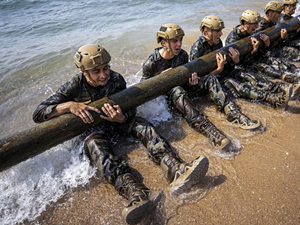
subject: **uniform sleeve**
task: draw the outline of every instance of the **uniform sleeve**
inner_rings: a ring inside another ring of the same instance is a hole
[[[150,55],[146,61],[143,65],[142,72],[143,73],[142,76],[141,81],[140,79],[141,82],[150,78],[154,76],[156,72],[155,68],[155,64],[153,60],[153,55]]]
[[[199,43],[199,41],[196,41],[191,48],[190,55],[190,61],[191,61],[200,57],[203,56],[204,52],[202,47]]]
[[[37,107],[33,114],[32,119],[33,119],[35,123],[39,123],[49,120],[45,117],[49,114],[50,114],[57,105],[72,100],[72,91],[70,82],[69,82],[65,84],[58,89],[55,94],[54,94],[47,99],[41,102]]]

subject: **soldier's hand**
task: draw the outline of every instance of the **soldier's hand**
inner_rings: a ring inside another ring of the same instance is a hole
[[[229,47],[229,55],[232,60],[234,63],[235,64],[239,63],[240,59],[240,54],[238,50],[232,47]]]
[[[287,32],[286,28],[282,28],[284,29],[281,29],[281,37],[282,39],[286,39],[287,37]]]
[[[116,105],[112,106],[108,103],[105,103],[103,107],[101,108],[103,112],[104,112],[106,116],[102,115],[100,115],[101,118],[107,120],[111,122],[115,122],[122,123],[125,119],[126,118],[124,114],[123,114],[121,109],[119,105]]]
[[[260,34],[260,38],[264,43],[267,48],[268,47],[270,46],[270,40],[268,35],[262,33]]]
[[[88,104],[92,101],[90,99],[89,101],[83,102],[69,102],[69,109],[71,113],[81,118],[84,123],[90,123],[94,122],[94,120],[90,112],[88,111],[94,111],[98,113],[100,113],[100,110],[94,107],[86,105]]]
[[[200,78],[198,76],[196,72],[192,73],[191,78],[189,78],[189,85],[193,86],[198,84]]]
[[[218,69],[221,70],[220,72],[222,72],[223,69],[225,64],[227,63],[226,59],[226,55],[223,56],[221,53],[222,52],[220,52],[216,54],[216,58]]]
[[[252,55],[258,51],[259,47],[259,42],[255,37],[251,37],[252,47],[253,45],[253,50],[251,51],[251,55]]]

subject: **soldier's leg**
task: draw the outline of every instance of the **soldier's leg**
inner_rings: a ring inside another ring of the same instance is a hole
[[[190,163],[186,163],[177,155],[173,152],[167,140],[160,135],[151,123],[140,117],[135,117],[131,123],[130,127],[132,127],[132,135],[140,139],[147,150],[149,158],[151,158],[156,164],[160,165],[164,172],[167,179],[170,184],[171,188],[171,193],[175,194],[179,194],[182,192],[191,188],[191,186],[201,181],[207,172],[209,163],[207,157],[199,157],[191,162]]]
[[[300,40],[298,39],[294,39],[296,40],[292,40],[289,42],[289,46],[299,49],[300,49]]]
[[[204,114],[199,111],[189,98],[188,95],[184,89],[178,86],[172,89],[169,93],[169,98],[172,104],[182,115],[185,118],[189,125],[197,131],[205,135],[211,142],[214,147],[218,149],[222,149],[230,143],[229,139],[225,135],[223,132],[216,128],[216,127]]]
[[[209,93],[209,98],[213,101],[219,110],[224,109],[224,112],[226,116],[227,114],[227,119],[229,122],[239,126],[240,128],[245,129],[255,129],[259,127],[260,126],[260,122],[255,120],[251,120],[251,119],[241,112],[240,108],[231,100],[228,99],[227,93],[225,93],[219,81],[216,77],[217,76],[211,75],[210,74],[203,77],[199,80],[199,84],[200,88],[205,90]]]
[[[130,168],[126,162],[119,157],[116,156],[110,148],[108,144],[108,141],[104,138],[100,134],[95,132],[88,136],[85,141],[85,150],[91,160],[94,162],[98,169],[108,182],[113,185],[119,194],[128,200],[128,206],[122,210],[122,215],[127,224],[137,224],[146,216],[149,211],[153,209],[155,203],[161,194],[161,192],[153,192],[148,189],[143,183],[139,183],[133,176],[130,172]]]
[[[249,83],[241,83],[238,81],[234,79],[226,79],[224,83],[224,87],[231,92],[234,97],[237,98],[241,98],[258,101],[262,101],[272,105],[272,106],[276,108],[283,107],[288,103],[290,94],[290,90],[289,89],[289,93],[282,91],[278,93],[274,93],[270,91],[259,90],[254,87]],[[278,86],[277,89],[281,89]]]
[[[282,50],[282,56],[287,59],[295,62],[299,62],[300,60],[300,53],[298,49],[294,47],[288,46],[284,46]]]

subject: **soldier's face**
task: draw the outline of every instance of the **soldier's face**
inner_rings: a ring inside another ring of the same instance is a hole
[[[211,31],[212,40],[211,40],[214,44],[218,44],[220,41],[221,37],[223,33],[222,34],[222,30],[211,30],[210,33]]]
[[[296,2],[295,4],[285,5],[285,12],[289,14],[289,15],[293,15],[295,12],[297,6]]]
[[[180,52],[182,47],[182,43],[183,37],[178,37],[176,38],[170,39],[169,42],[169,47],[172,52],[174,55],[178,55]]]
[[[281,12],[273,12],[273,14],[271,18],[273,23],[277,23],[279,19],[281,16]]]
[[[254,34],[259,25],[258,23],[251,23],[247,24],[247,32],[252,35],[253,34]]]
[[[105,64],[97,67],[91,70],[88,70],[88,73],[92,81],[86,76],[87,80],[90,85],[95,87],[100,86],[104,86],[107,84],[109,77],[110,70],[110,66],[107,64]]]

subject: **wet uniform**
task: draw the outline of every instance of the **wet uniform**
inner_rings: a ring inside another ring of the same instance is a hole
[[[224,134],[216,128],[214,124],[210,122],[208,118],[201,112],[197,108],[190,99],[189,96],[190,91],[195,87],[188,84],[183,87],[177,86],[171,89],[168,93],[168,98],[172,106],[178,110],[186,120],[189,125],[197,131],[203,134],[210,139],[210,140],[215,147],[223,146],[224,143],[228,141],[228,140]],[[180,53],[169,60],[164,59],[160,54],[159,51],[163,47],[158,47],[154,51],[148,58],[143,65],[143,73],[141,81],[143,81],[157,75],[167,69],[176,67],[184,64],[188,62],[188,56],[187,52],[181,49]],[[213,81],[210,81],[210,76],[206,76],[202,78],[202,89],[209,90],[205,86],[213,85]],[[212,96],[216,101],[218,96]],[[218,101],[224,102],[223,99]],[[185,90],[189,90],[188,92]]]
[[[300,60],[299,54],[299,50],[293,47],[289,47],[289,42],[288,37],[285,41],[280,38],[274,41],[268,49],[268,50],[261,59],[261,63],[264,63],[265,65],[264,73],[272,78],[277,78],[282,79],[283,75],[286,75],[285,81],[289,83],[294,83],[297,79],[295,80],[291,74],[299,73],[299,69],[288,61],[289,60],[297,61]],[[272,22],[268,21],[264,18],[261,19],[260,25],[256,32],[262,31],[268,28],[277,25]]]
[[[248,99],[257,100],[261,100],[265,97],[265,93],[261,91],[257,90],[257,88],[252,87],[248,84],[243,86],[240,91],[233,91],[232,87],[227,87],[228,81],[236,81],[237,83],[244,82],[251,79],[251,81],[254,79],[252,74],[243,72],[241,69],[235,69],[234,64],[226,63],[224,68],[220,75],[218,75],[220,81],[224,86],[234,97],[243,97]],[[200,57],[223,47],[223,44],[221,40],[216,44],[210,45],[204,36],[200,36],[198,40],[194,43],[191,49],[190,55],[190,59],[192,60],[198,57]],[[233,42],[237,41],[241,39],[240,37],[245,37],[236,27],[230,34],[230,40]],[[259,86],[266,84],[264,82]],[[268,81],[268,85],[270,85]]]
[[[151,54],[144,64],[143,67],[143,73],[141,81],[149,78],[154,76],[167,69],[182,65],[188,62],[188,56],[187,52],[181,49],[179,55],[175,55],[172,59],[168,60],[165,59],[160,56],[159,51],[162,47],[155,49],[153,54]],[[189,94],[195,92],[195,87],[187,84],[183,87],[177,86],[171,89],[168,93],[169,100],[171,100],[171,104],[182,112],[187,121],[189,125],[193,126],[193,121],[199,114],[198,110],[194,107],[193,113],[186,113],[184,109],[184,102],[183,104],[184,99],[189,99]],[[208,75],[201,78],[199,82],[199,86],[197,85],[197,89],[201,88],[204,92],[208,92],[208,87],[214,85],[215,79],[211,80],[211,76]],[[224,102],[224,96],[220,97],[216,94],[210,94],[216,102]],[[222,106],[222,103],[218,105]]]
[[[300,48],[300,32],[296,33],[298,32],[294,32],[290,34],[289,34],[288,38],[289,38],[288,44],[287,45],[291,47],[293,47],[299,50]],[[286,22],[294,18],[293,16],[290,16],[286,14],[283,14],[281,18],[281,22]],[[297,52],[294,53],[296,56]],[[299,52],[298,51],[298,56],[299,56]]]
[[[259,49],[257,52],[252,55],[250,53],[241,58],[239,63],[236,67],[240,69],[235,71],[232,75],[231,78],[236,80],[239,84],[241,88],[239,90],[233,89],[228,86],[229,83],[232,83],[232,80],[228,80],[225,83],[225,87],[230,88],[231,93],[235,96],[253,100],[262,100],[267,93],[268,92],[282,92],[282,82],[273,82],[268,79],[263,73],[277,74],[277,78],[279,78],[280,74],[268,65],[261,62],[262,55],[266,52],[266,48],[264,47]],[[228,45],[250,36],[250,34],[246,33],[242,33],[239,27],[242,25],[237,25],[229,34],[225,40],[225,44]]]
[[[160,136],[151,123],[142,118],[135,116],[136,110],[132,109],[127,112],[128,118],[124,123],[116,123],[108,122],[103,125],[104,133],[106,134],[93,133],[88,137],[85,143],[85,147],[87,154],[94,162],[109,183],[114,184],[117,176],[130,172],[130,168],[126,162],[120,157],[116,156],[110,147],[109,138],[107,137],[111,137],[116,133],[123,135],[131,135],[139,139],[147,149],[148,155],[155,163],[159,164],[163,156],[167,153],[171,152],[170,146],[164,138]],[[83,102],[90,100],[94,101],[126,89],[126,83],[123,77],[118,73],[110,69],[110,77],[106,85],[104,86],[93,87],[88,84],[83,74],[81,73],[73,77],[71,80],[60,87],[57,92],[39,105],[33,114],[33,120],[36,122],[42,122],[47,120],[46,115],[50,114],[52,111],[58,104],[70,101]]]

